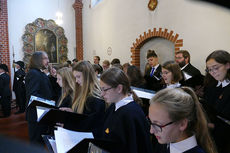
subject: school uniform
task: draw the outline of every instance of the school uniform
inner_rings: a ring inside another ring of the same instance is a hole
[[[212,111],[208,112],[208,115],[211,120],[211,123],[215,123],[215,127],[212,133],[217,146],[219,152],[223,153],[227,153],[230,149],[230,127],[228,124],[221,120],[216,117],[220,116],[230,121],[230,80],[225,80],[222,82],[218,82],[215,86],[207,87],[205,89],[204,96],[206,104]],[[226,150],[228,147],[228,151]]]
[[[59,102],[55,104],[57,105],[56,106],[60,107],[58,108],[65,107],[71,108],[72,106],[72,99],[70,95],[69,95],[65,96],[65,97],[62,101],[60,106],[58,106],[60,102],[60,97],[59,99]]]
[[[144,77],[146,81],[146,88],[150,90],[157,91],[161,89],[162,89],[163,85],[162,81],[161,70],[162,70],[161,65],[157,64],[159,65],[154,66],[156,67],[150,68],[148,69]]]
[[[167,144],[158,144],[155,149],[154,152],[155,153],[205,153],[205,151],[199,146],[198,146],[195,135],[192,136],[186,139],[179,142]]]
[[[21,113],[25,111],[26,98],[25,83],[25,75],[26,75],[25,71],[21,68],[17,70],[16,69],[14,77],[13,90],[15,92],[16,100],[17,106],[18,104],[19,109],[18,113]]]
[[[93,96],[89,96],[86,100],[86,101],[82,114],[88,115],[88,117],[84,120],[80,122],[77,123],[67,119],[64,123],[64,128],[71,130],[80,131],[88,131],[93,132],[94,136],[98,136],[100,132],[101,127],[102,128],[105,111],[105,103],[103,99],[100,99]]]
[[[125,153],[152,153],[152,147],[150,139],[150,135],[149,131],[150,127],[142,110],[140,106],[135,102],[133,100],[132,96],[125,98],[118,102],[114,104],[111,104],[107,111],[106,112],[102,136],[102,138],[117,143],[119,147],[114,147],[114,152]]]
[[[6,117],[10,116],[11,112],[11,97],[10,82],[10,76],[6,73],[4,72],[0,74],[0,103],[2,107],[3,115],[3,117]]]
[[[32,95],[46,99],[51,100],[53,99],[53,92],[52,87],[50,83],[50,81],[47,75],[40,70],[38,69],[30,69],[27,74],[25,80],[26,93],[27,105],[28,106],[28,103],[31,96]],[[41,136],[43,134],[47,134],[48,128],[48,126],[43,124],[37,123],[37,116],[36,107],[31,107],[27,107],[26,112],[26,120],[28,121],[29,137],[31,142],[36,143],[43,143],[43,140]]]
[[[177,83],[167,85],[166,88],[177,88],[181,87],[181,85],[178,81]]]

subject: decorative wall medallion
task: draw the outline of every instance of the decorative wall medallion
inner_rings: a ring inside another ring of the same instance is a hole
[[[152,11],[154,11],[158,3],[157,0],[150,0],[148,4],[148,8]]]
[[[68,41],[64,34],[64,29],[56,24],[55,21],[51,20],[45,20],[41,18],[38,18],[32,23],[27,24],[25,28],[26,31],[22,37],[23,42],[24,60],[25,63],[29,63],[29,60],[34,51],[43,51],[47,52],[48,55],[50,60],[50,63],[64,63],[64,62],[69,59],[67,58],[68,50],[67,45]]]
[[[108,47],[107,52],[107,53],[110,57],[112,54],[112,48],[110,47]]]

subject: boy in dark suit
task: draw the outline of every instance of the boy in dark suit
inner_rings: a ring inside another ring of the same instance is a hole
[[[8,72],[8,68],[6,64],[0,64],[0,103],[2,106],[3,113],[3,117],[7,117],[10,116],[11,112],[11,98],[10,81],[10,76],[6,73]]]
[[[162,81],[161,70],[161,66],[158,61],[158,57],[154,50],[148,50],[147,54],[147,58],[149,67],[147,68],[146,69],[144,79],[145,77],[146,83],[146,88],[150,90],[158,91],[158,90],[162,89],[163,86]]]

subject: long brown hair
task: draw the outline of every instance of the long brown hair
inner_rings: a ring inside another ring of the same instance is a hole
[[[196,95],[192,89],[188,87],[181,87],[183,88],[179,88],[171,89],[167,88],[160,91],[150,100],[150,105],[154,103],[157,103],[162,105],[169,114],[169,117],[174,121],[178,121],[183,119],[187,119],[188,121],[187,130],[186,128],[185,133],[187,136],[191,136],[195,134],[198,144],[199,145],[208,153],[217,153],[215,146],[211,137],[209,133],[208,124],[206,116],[198,99]]]
[[[98,98],[101,98],[101,92],[100,88],[99,83],[94,70],[91,64],[87,61],[80,61],[74,65],[72,69],[72,71],[77,71],[82,73],[83,77],[83,83],[81,87],[79,84],[76,84],[76,87],[74,99],[72,107],[72,109],[78,113],[83,113],[84,107],[86,107],[87,109],[86,103],[85,103],[88,97],[91,96]]]
[[[61,105],[63,101],[66,96],[70,95],[70,96],[73,101],[74,97],[75,86],[76,84],[75,79],[72,72],[70,68],[66,67],[64,67],[60,69],[57,71],[57,75],[58,73],[62,78],[62,92],[60,100],[58,104],[59,107]]]
[[[38,69],[43,69],[43,63],[42,65],[43,55],[47,55],[47,53],[43,51],[35,51],[32,55],[29,62],[29,67],[28,65],[29,69],[35,68]]]

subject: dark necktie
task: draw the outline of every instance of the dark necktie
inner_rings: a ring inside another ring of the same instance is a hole
[[[150,77],[152,77],[154,73],[155,68],[153,66],[150,73]]]

